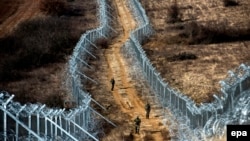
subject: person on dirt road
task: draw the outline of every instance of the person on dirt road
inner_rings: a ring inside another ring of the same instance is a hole
[[[137,134],[138,133],[139,135],[140,126],[141,120],[138,115],[137,118],[134,120],[135,124],[135,133]]]
[[[110,82],[111,82],[112,88],[111,86],[111,91],[113,91],[115,83],[115,81],[113,77]]]
[[[151,108],[150,104],[147,102],[146,106],[145,104],[146,115],[146,119],[149,119],[149,116]]]

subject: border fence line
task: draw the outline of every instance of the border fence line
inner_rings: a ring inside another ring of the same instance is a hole
[[[172,88],[165,82],[147,57],[141,45],[142,40],[154,33],[147,17],[143,8],[138,0],[129,0],[129,5],[132,12],[134,16],[138,23],[138,28],[131,32],[129,40],[125,44],[123,53],[129,55],[128,51],[132,49],[140,65],[140,67],[151,88],[153,89],[160,102],[162,107],[170,109],[176,118],[180,121],[185,121],[185,124],[190,128],[195,130],[199,128],[200,129],[208,126],[210,120],[214,118],[216,120],[222,115],[226,113],[232,115],[232,110],[235,110],[235,106],[237,103],[236,99],[238,99],[245,91],[249,90],[250,84],[250,67],[244,64],[242,64],[237,68],[233,71],[228,71],[229,77],[224,80],[220,81],[221,87],[221,95],[214,95],[214,101],[210,103],[203,103],[198,107],[195,102],[188,97],[183,94],[179,91]],[[245,116],[237,117],[241,124],[242,123],[246,123],[250,121],[250,119],[247,119],[245,114]],[[250,110],[246,108],[245,109],[245,113],[249,113]],[[249,99],[250,95],[247,95],[248,99]],[[245,108],[248,105],[245,103]]]
[[[32,104],[28,103],[23,105],[12,100],[15,95],[10,95],[6,92],[0,92],[0,117],[0,121],[3,125],[0,129],[0,139],[7,140],[61,140],[69,141],[74,140],[89,140],[87,139],[97,140],[98,131],[94,131],[98,124],[94,117],[98,116],[104,119],[111,124],[116,125],[95,111],[90,106],[90,102],[94,102],[98,105],[103,108],[100,104],[91,98],[91,95],[83,90],[82,81],[90,81],[97,84],[95,80],[82,73],[81,69],[85,67],[90,67],[86,61],[88,57],[97,58],[90,52],[94,49],[99,49],[95,44],[96,39],[104,38],[108,38],[110,30],[115,31],[109,24],[110,19],[112,21],[112,15],[106,10],[112,8],[107,5],[105,0],[97,0],[99,7],[99,19],[100,25],[97,29],[90,30],[83,34],[77,44],[69,61],[69,82],[72,94],[76,101],[78,106],[68,111],[61,109],[49,108],[41,104]],[[217,128],[222,120],[237,120],[242,124],[249,122],[248,114],[249,112],[249,102],[250,71],[250,67],[244,64],[242,64],[233,71],[228,71],[229,77],[224,80],[220,81],[221,87],[221,96],[214,95],[214,101],[210,103],[203,103],[198,107],[195,102],[180,92],[170,87],[161,77],[148,58],[141,46],[142,40],[154,33],[145,12],[138,0],[129,0],[129,5],[135,18],[138,22],[139,27],[132,32],[129,39],[125,45],[133,48],[137,59],[141,66],[143,72],[151,87],[155,92],[155,96],[159,98],[162,107],[170,109],[176,118],[183,121],[186,125],[192,129],[203,128],[208,132],[214,132],[215,125]],[[226,112],[234,116],[231,118],[221,118]],[[232,114],[234,110],[241,115]],[[230,121],[224,121],[225,124]],[[241,98],[244,96],[243,101]],[[238,107],[244,107],[239,109]]]
[[[7,140],[20,141],[24,140],[45,141],[43,140],[50,141],[63,140],[67,141],[90,140],[98,141],[97,135],[99,131],[97,131],[98,123],[100,121],[94,120],[98,117],[102,118],[114,126],[116,125],[92,109],[90,106],[91,101],[95,102],[98,105],[103,108],[99,103],[92,99],[90,94],[84,91],[82,87],[81,81],[91,81],[96,84],[97,82],[80,71],[84,67],[90,67],[86,61],[88,57],[97,58],[90,52],[94,49],[99,49],[95,44],[96,39],[106,38],[110,35],[110,30],[114,31],[109,23],[112,18],[108,12],[111,7],[106,2],[106,0],[96,0],[99,6],[98,19],[100,25],[97,29],[90,30],[83,34],[74,49],[69,61],[67,81],[71,90],[70,90],[78,106],[68,111],[64,109],[49,108],[41,104],[32,104],[28,103],[22,106],[19,102],[13,102],[14,95],[10,95],[8,92],[0,91],[0,123],[3,125],[0,129],[0,140],[7,141]]]

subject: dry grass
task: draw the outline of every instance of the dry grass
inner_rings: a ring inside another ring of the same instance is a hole
[[[170,2],[169,1],[159,0],[157,2],[153,0],[142,0],[143,5],[151,21],[156,32],[143,47],[151,61],[164,78],[170,85],[170,86],[180,90],[198,103],[212,101],[213,99],[212,95],[219,93],[220,87],[218,82],[227,76],[227,71],[239,66],[242,63],[250,62],[250,55],[247,53],[250,52],[249,32],[250,27],[249,22],[249,10],[250,2],[246,0],[239,1],[239,6],[225,7],[222,1],[217,1],[213,0],[205,1],[191,0],[193,1],[176,0],[180,11],[179,16],[182,22],[174,23],[169,23],[169,12],[168,7],[176,3],[174,0]],[[196,58],[197,59],[189,59],[190,55]]]
[[[14,100],[23,103],[28,103],[26,102],[34,103],[39,102],[51,107],[63,107],[63,98],[68,99],[68,94],[64,87],[66,87],[64,83],[65,79],[64,74],[65,76],[65,64],[61,63],[55,63],[57,64],[52,64],[44,66],[43,67],[26,72],[27,77],[24,79],[7,83],[2,83],[1,85],[2,89],[6,90],[7,89],[11,94],[15,94],[15,96]]]

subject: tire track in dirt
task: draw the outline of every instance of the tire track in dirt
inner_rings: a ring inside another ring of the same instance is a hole
[[[156,117],[153,117],[151,112],[150,120],[145,118],[145,112],[144,107],[145,103],[137,96],[138,92],[133,84],[130,82],[128,74],[129,66],[126,66],[125,61],[120,52],[121,47],[126,41],[129,37],[131,30],[135,28],[136,24],[129,10],[126,6],[125,0],[114,0],[116,7],[117,12],[119,16],[118,20],[121,25],[123,29],[123,34],[120,34],[117,38],[113,40],[111,44],[110,49],[107,49],[105,56],[108,62],[109,70],[109,78],[115,77],[116,83],[115,88],[112,94],[116,102],[119,106],[124,114],[130,115],[132,123],[136,116],[138,116],[142,119],[141,126],[140,134],[134,134],[134,140],[139,141],[144,140],[146,134],[151,136],[151,140],[158,141],[164,140],[161,133],[161,128],[159,124],[162,121]]]
[[[31,18],[39,14],[39,6],[40,0],[26,0],[22,3],[21,3],[19,7],[15,13],[16,14],[14,14],[8,18],[1,24],[0,25],[0,37],[4,37],[3,36],[10,33],[19,23],[23,21]]]

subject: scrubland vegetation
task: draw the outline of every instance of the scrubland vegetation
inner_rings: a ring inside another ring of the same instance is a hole
[[[168,1],[160,0],[156,1],[152,0],[142,0],[143,5],[155,31],[155,34],[145,42],[143,47],[153,64],[167,83],[172,87],[180,91],[194,100],[196,103],[209,102],[213,100],[213,94],[220,94],[220,86],[219,81],[225,79],[227,76],[227,71],[232,70],[240,65],[241,63],[250,64],[249,45],[250,38],[249,9],[249,1],[245,0],[240,1],[234,0],[214,0],[204,1],[192,0],[194,1],[176,0]]]
[[[23,22],[19,24],[14,29],[12,33],[0,38],[0,46],[1,44],[0,53],[1,57],[0,64],[0,90],[5,90],[16,95],[14,99],[22,103],[31,102],[41,102],[53,107],[57,106],[62,107],[66,96],[67,90],[62,84],[66,76],[62,77],[62,72],[66,70],[66,63],[82,33],[89,29],[96,27],[96,3],[77,0],[41,0],[39,7],[42,15]]]
[[[14,81],[19,80],[26,77],[24,73],[26,69],[27,70],[36,68],[45,65],[49,63],[60,62],[65,61],[65,57],[71,53],[74,46],[78,38],[74,37],[71,33],[71,28],[70,23],[65,20],[59,18],[53,17],[46,17],[42,18],[35,19],[21,23],[15,31],[9,36],[0,39],[1,49],[0,47],[0,52],[2,56],[1,63],[1,68],[0,77],[0,81]]]

